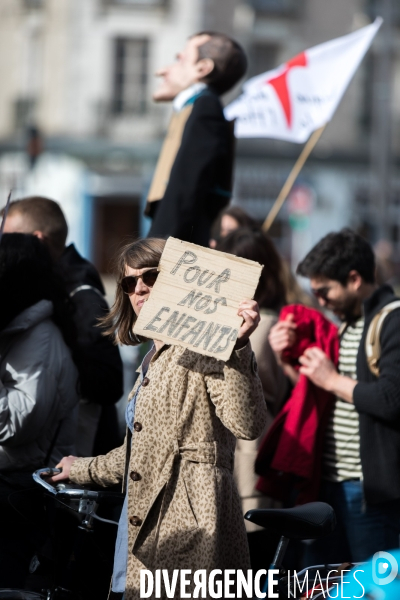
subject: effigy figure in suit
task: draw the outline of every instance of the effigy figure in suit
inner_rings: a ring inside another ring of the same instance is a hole
[[[172,236],[208,247],[211,226],[218,213],[228,204],[231,196],[234,147],[233,125],[224,118],[220,96],[230,90],[244,75],[247,67],[247,58],[239,44],[224,34],[203,32],[191,37],[182,52],[177,55],[176,62],[158,72],[163,78],[162,83],[153,96],[155,102],[172,101],[174,110],[147,199],[145,214],[152,218],[149,237],[165,237]]]

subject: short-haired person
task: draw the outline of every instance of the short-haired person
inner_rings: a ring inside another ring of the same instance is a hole
[[[234,144],[232,126],[226,121],[219,96],[229,91],[244,75],[247,67],[247,60],[244,51],[237,42],[224,34],[213,32],[201,32],[190,37],[182,51],[177,54],[176,62],[157,72],[163,79],[153,96],[155,102],[173,102],[173,115],[167,137],[162,150],[149,193],[146,213],[153,218],[149,236],[164,237],[172,236],[205,246],[209,244],[211,224],[218,214],[229,202],[231,195]]]
[[[81,395],[79,423],[77,439],[78,454],[83,456],[92,454],[96,433],[102,410],[106,412],[108,440],[101,440],[105,452],[120,443],[117,433],[113,433],[117,428],[117,417],[114,405],[123,394],[122,363],[118,348],[104,335],[98,325],[98,319],[108,313],[108,306],[104,296],[105,292],[98,273],[93,265],[79,255],[74,245],[65,246],[68,232],[67,222],[59,204],[50,199],[38,196],[33,196],[11,202],[5,223],[4,232],[30,233],[39,238],[47,247],[59,271],[75,309],[73,316],[76,332],[76,348],[75,359],[79,370]]]
[[[85,458],[66,457],[61,462],[62,474],[54,477],[54,481],[69,478],[78,484],[94,482],[105,487],[123,482],[126,497],[120,520],[115,556],[112,588],[114,592],[125,592],[125,600],[140,598],[140,569],[167,569],[171,582],[174,569],[206,570],[250,568],[244,523],[238,494],[233,479],[233,466],[236,438],[255,439],[264,428],[267,412],[255,361],[248,339],[260,320],[257,302],[244,299],[237,312],[244,319],[231,357],[226,363],[177,346],[155,341],[142,363],[140,374],[130,395],[126,412],[127,432],[125,444],[104,456]],[[125,345],[137,344],[132,328],[155,283],[159,261],[165,244],[164,240],[149,238],[125,246],[119,256],[117,298],[106,321],[109,331]]]
[[[340,339],[338,370],[319,348],[308,349],[300,359],[300,371],[316,385],[334,394],[336,399],[325,435],[320,498],[333,506],[337,516],[338,528],[331,538],[316,542],[311,547],[312,560],[320,562],[363,561],[377,551],[388,550],[399,546],[400,514],[400,310],[394,310],[386,318],[380,335],[381,355],[379,362],[380,376],[374,376],[369,369],[365,349],[365,337],[372,319],[382,308],[397,299],[389,285],[378,287],[375,282],[375,260],[371,246],[361,237],[348,228],[336,233],[330,233],[315,246],[298,266],[297,273],[309,278],[311,287],[321,306],[332,311],[344,324]],[[296,338],[296,325],[289,320],[277,324],[271,331],[270,344],[279,355]]]

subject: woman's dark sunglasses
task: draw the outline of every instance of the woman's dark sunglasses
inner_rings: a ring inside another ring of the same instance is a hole
[[[158,277],[159,272],[156,268],[145,272],[141,275],[137,276],[126,276],[121,280],[120,284],[124,293],[129,294],[134,294],[138,280],[142,279],[143,283],[148,287],[153,287]]]

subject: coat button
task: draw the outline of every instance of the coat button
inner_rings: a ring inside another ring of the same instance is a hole
[[[137,516],[134,516],[129,519],[131,525],[136,526],[140,526],[142,524],[142,520]]]
[[[140,432],[142,429],[142,424],[138,422],[135,422],[134,425],[134,429],[136,432]]]
[[[130,476],[133,481],[137,481],[141,480],[141,476],[138,472],[132,471],[130,474]]]
[[[144,379],[142,381],[142,386],[145,387],[148,385],[150,381],[148,377],[144,377]]]

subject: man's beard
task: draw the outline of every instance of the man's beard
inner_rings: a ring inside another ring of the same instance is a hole
[[[361,308],[359,301],[357,297],[347,297],[342,306],[338,310],[339,314],[338,315],[339,319],[344,322],[349,323],[353,322],[360,318],[362,313]]]

